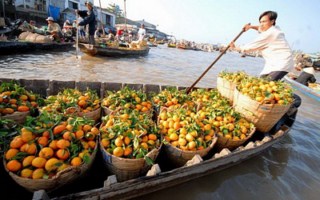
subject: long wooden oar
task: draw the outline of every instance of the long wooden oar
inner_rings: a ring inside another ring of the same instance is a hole
[[[79,30],[78,19],[77,17],[76,24],[77,24],[76,29],[76,58],[79,59],[78,55],[79,53],[79,45],[78,47],[79,43]]]
[[[201,79],[212,67],[222,56],[222,55],[226,53],[226,52],[230,47],[230,43],[220,54],[211,64],[201,75],[187,90],[187,94],[191,93],[190,92],[194,87]],[[231,41],[234,42],[241,36],[244,31],[245,33],[245,29],[243,28],[241,32]],[[250,26],[250,23],[249,24]]]

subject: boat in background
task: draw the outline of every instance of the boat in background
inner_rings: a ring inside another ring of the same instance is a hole
[[[35,43],[31,42],[13,41],[0,41],[0,55],[8,55],[22,53],[32,53],[42,51],[66,51],[72,48],[74,48],[74,43]]]
[[[310,97],[318,101],[320,101],[320,85],[318,83],[314,84],[310,84],[314,86],[308,87],[302,84],[301,84],[288,76],[285,76],[284,79],[287,82],[291,84],[293,88],[298,90],[309,97]]]
[[[176,44],[174,43],[168,43],[167,47],[168,46],[170,48],[176,48]]]
[[[79,43],[79,47],[82,52],[89,55],[94,56],[98,55],[102,56],[113,57],[124,57],[128,56],[129,57],[133,57],[146,56],[149,52],[150,48],[148,46],[144,47],[138,48],[118,47],[106,47],[108,46],[103,47],[95,45],[96,46],[92,46],[88,44],[83,43]]]

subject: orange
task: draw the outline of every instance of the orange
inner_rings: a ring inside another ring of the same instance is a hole
[[[119,137],[117,138],[116,138],[114,142],[117,147],[121,147],[123,144],[123,140]]]
[[[73,132],[67,131],[65,133],[64,131],[63,137],[65,140],[69,140],[70,142],[74,137],[75,139],[75,134]]]
[[[110,141],[106,138],[103,138],[101,141],[102,146],[105,148],[106,148],[110,145]]]
[[[179,137],[178,136],[176,133],[171,133],[169,136],[170,141],[177,141]]]
[[[122,147],[116,147],[113,151],[113,155],[118,157],[122,157],[124,153],[124,151]]]
[[[125,136],[124,141],[125,145],[129,145],[131,141],[131,139],[127,136]]]
[[[34,143],[28,144],[30,143],[26,143],[22,145],[20,149],[21,152],[25,152],[31,155],[32,155],[36,154],[37,150],[36,144]]]
[[[146,142],[142,142],[141,144],[140,142],[140,146],[144,149],[148,150],[148,144]]]
[[[147,135],[144,135],[141,140],[143,142],[147,142],[149,140]]]
[[[44,131],[42,134],[43,137],[45,137],[49,138],[50,136],[50,132],[48,131]]]
[[[157,136],[154,134],[149,134],[148,137],[149,140],[155,140],[153,141],[157,140]]]
[[[6,152],[5,156],[6,160],[10,160],[11,159],[15,156],[16,156],[19,151],[18,149],[10,149]]]
[[[24,143],[24,142],[20,136],[18,136],[14,138],[10,143],[10,147],[12,148],[16,148],[17,149],[21,147]]]
[[[62,161],[60,161],[56,158],[51,158],[46,162],[45,167],[46,171],[50,172],[56,170],[61,162]]]
[[[78,100],[78,105],[81,107],[85,107],[87,104],[85,100],[80,100],[79,102]]]
[[[88,141],[89,148],[94,149],[96,145],[96,142],[94,141]]]
[[[42,146],[43,147],[47,146],[48,144],[48,137],[42,136],[38,138],[38,144]]]
[[[24,167],[27,167],[31,165],[33,160],[35,157],[36,156],[28,156],[24,158],[22,162],[22,166]]]
[[[23,101],[27,101],[28,100],[28,96],[23,94],[24,95],[20,95],[19,99]]]
[[[58,149],[57,144],[57,140],[52,140],[49,145],[49,147],[53,149],[53,150],[57,150]]]
[[[85,125],[84,125],[82,129],[84,130],[82,131],[89,132],[87,131],[91,130],[92,126],[87,124]]]
[[[196,142],[194,141],[190,141],[188,144],[188,149],[190,150],[194,150],[196,147]]]
[[[32,179],[39,179],[43,178],[44,174],[44,169],[42,168],[37,168],[39,169],[35,169],[32,174]]]
[[[65,149],[59,149],[56,153],[56,155],[59,159],[64,160],[68,159],[70,155],[69,151]]]
[[[10,108],[4,108],[2,112],[4,114],[11,114],[15,112],[14,109]]]
[[[30,168],[26,168],[22,170],[20,176],[24,178],[31,178],[33,173],[33,170],[29,169]]]
[[[67,124],[66,128],[68,131],[72,131],[73,130],[73,126],[71,124]]]
[[[30,108],[29,107],[24,105],[20,105],[20,107],[19,105],[17,110],[20,112],[26,112],[30,110]]]
[[[41,149],[39,153],[39,157],[41,157],[47,159],[51,158],[54,154],[54,152],[52,148],[48,147],[45,147]]]
[[[96,127],[92,127],[90,131],[94,134],[97,135],[100,133],[99,129]]]
[[[75,133],[75,137],[78,139],[80,139],[84,137],[84,131],[82,130],[77,130]]]
[[[124,156],[129,156],[132,152],[132,147],[129,146],[125,148],[124,152]]]
[[[211,130],[212,128],[210,124],[207,124],[204,126],[204,130],[207,131]]]
[[[39,157],[35,157],[32,161],[32,166],[38,168],[43,168],[45,165],[47,160],[45,158]]]
[[[12,160],[8,162],[6,166],[8,170],[12,172],[16,172],[20,170],[22,166],[20,162],[16,160]]]
[[[55,135],[59,134],[66,129],[66,125],[62,124],[55,126],[53,130],[53,134]]]
[[[22,128],[21,131],[21,137],[24,142],[28,142],[34,139],[34,137],[33,133],[25,128]]]
[[[74,157],[71,161],[71,165],[74,166],[80,166],[82,163],[82,159],[79,157]]]
[[[56,146],[61,149],[64,149],[70,146],[70,142],[69,141],[64,139],[61,139],[57,141]]]

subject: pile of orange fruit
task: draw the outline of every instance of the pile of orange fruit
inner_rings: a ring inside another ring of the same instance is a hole
[[[152,111],[152,104],[150,100],[148,100],[146,93],[140,90],[134,90],[126,86],[120,90],[116,92],[108,91],[106,96],[102,101],[102,106],[109,108],[110,110],[123,109],[135,110],[146,113],[151,113]]]
[[[99,108],[100,108],[100,99],[96,92],[96,91],[91,90],[87,90],[82,92],[76,89],[66,89],[61,92],[60,92],[56,95],[50,96],[45,100],[46,102],[46,106],[42,107],[41,110],[44,111],[57,113],[72,114],[76,112],[86,113],[91,112]]]
[[[113,155],[118,157],[129,158],[143,158],[151,151],[156,148],[159,148],[161,140],[155,123],[150,116],[146,113],[142,113],[136,110],[132,110],[129,112],[125,111],[121,111],[105,116],[102,120],[102,126],[100,127],[101,137],[101,144],[104,149],[109,153]]]
[[[96,139],[99,134],[99,129],[93,126],[94,121],[85,119],[80,117],[64,119],[62,116],[56,115],[52,115],[47,113],[43,113],[36,118],[28,118],[25,126],[18,130],[20,134],[11,140],[9,149],[5,152],[6,168],[20,177],[34,179],[46,179],[54,177],[59,172],[71,166],[80,166],[81,164],[90,162],[90,157],[96,147]]]
[[[0,116],[8,115],[18,111],[19,112],[26,112],[31,111],[37,108],[39,104],[43,104],[43,99],[40,98],[39,95],[34,94],[28,91],[24,88],[19,85],[19,84],[13,82],[9,82],[7,83],[2,83],[0,86]]]

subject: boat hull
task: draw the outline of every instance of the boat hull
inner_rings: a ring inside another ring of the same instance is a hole
[[[52,50],[59,51],[66,51],[71,49],[69,48],[73,48],[74,43],[36,43],[28,42],[10,41],[0,41],[0,55],[6,55],[22,53],[32,53],[38,51],[43,51],[41,50],[48,51]]]
[[[284,80],[292,85],[293,87],[294,88],[298,90],[307,96],[312,98],[318,101],[320,101],[320,92],[318,92],[314,90],[313,89],[299,83],[292,79],[287,76],[285,76]]]

